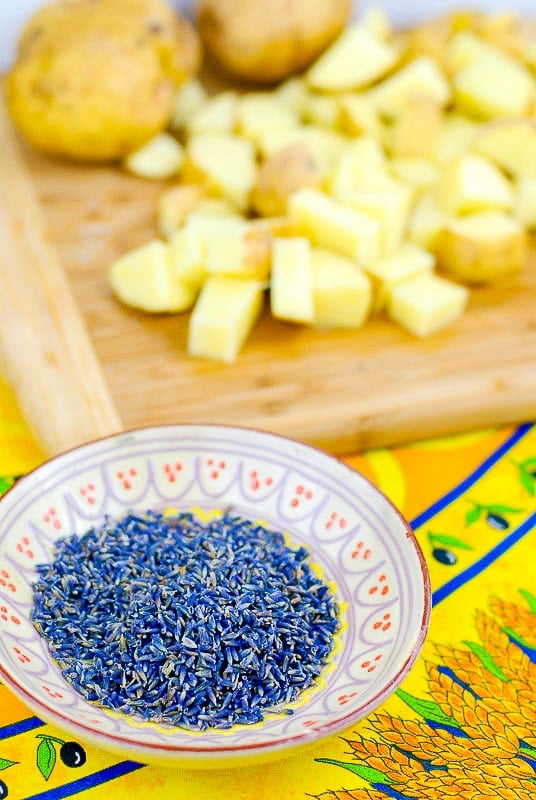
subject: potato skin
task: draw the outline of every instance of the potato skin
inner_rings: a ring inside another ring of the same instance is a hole
[[[524,232],[514,233],[500,241],[483,241],[477,242],[453,230],[445,229],[440,236],[437,251],[438,264],[441,270],[451,277],[465,283],[474,285],[492,283],[521,270],[526,263],[527,253],[527,239]]]
[[[20,38],[17,60],[6,81],[8,107],[15,124],[26,140],[37,149],[51,155],[89,161],[111,161],[121,159],[164,129],[172,113],[176,87],[200,66],[200,41],[188,22],[158,0],[61,0],[42,9],[29,21]]]
[[[233,77],[246,82],[261,84],[272,84],[304,69],[328,46],[344,28],[350,17],[352,5],[351,0],[224,0],[196,0],[196,18],[201,38],[207,52],[219,67]]]

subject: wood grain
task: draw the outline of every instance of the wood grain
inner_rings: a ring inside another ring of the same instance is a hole
[[[55,162],[25,148],[25,160],[39,196],[48,231],[89,333],[109,390],[126,428],[158,423],[217,422],[257,427],[302,439],[340,454],[493,425],[536,418],[536,261],[534,257],[521,276],[493,287],[472,291],[468,312],[459,323],[421,342],[380,316],[358,332],[321,332],[277,322],[266,312],[233,367],[186,357],[188,315],[150,316],[122,307],[111,295],[107,282],[107,266],[117,255],[155,235],[154,208],[162,184],[139,180],[112,168],[98,168]],[[58,296],[47,297],[57,325],[67,326]],[[16,347],[14,328],[3,324],[3,337],[10,336],[9,346]],[[58,400],[57,416],[65,399],[51,391],[49,401]]]
[[[34,184],[27,170],[9,122],[4,104],[0,102],[0,259],[2,282],[0,293],[0,355],[6,377],[14,387],[21,409],[46,453],[53,454],[98,437],[121,429],[121,424],[80,312],[72,294],[56,250],[47,239],[41,207]]]

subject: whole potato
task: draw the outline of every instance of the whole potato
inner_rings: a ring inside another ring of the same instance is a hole
[[[307,67],[336,37],[348,22],[352,6],[351,0],[196,0],[196,16],[200,35],[207,52],[219,67],[232,76],[247,82],[266,84],[275,83]]]
[[[199,40],[191,25],[166,4],[158,0],[60,0],[37,12],[27,25],[20,38],[17,60],[7,78],[7,101],[12,118],[22,134],[35,148],[53,155],[91,161],[118,160],[136,149],[165,128],[172,113],[177,86],[198,69],[200,61]]]

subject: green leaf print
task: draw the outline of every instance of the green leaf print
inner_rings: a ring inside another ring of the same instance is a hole
[[[55,766],[56,760],[56,751],[54,746],[48,738],[43,738],[40,742],[37,749],[37,764],[38,768],[45,780],[48,780]]]
[[[489,672],[502,681],[506,682],[509,680],[485,648],[481,645],[477,643],[469,641],[462,642],[469,647],[472,651],[480,660],[484,666]]]
[[[317,758],[316,761],[320,763],[326,763],[346,769],[372,784],[380,783],[381,784],[388,784],[393,782],[391,778],[380,771],[363,764],[357,764],[350,762],[344,762],[332,759],[324,758]]]
[[[481,517],[482,509],[480,506],[475,506],[468,511],[465,516],[465,525],[468,526],[478,521]]]
[[[414,697],[402,689],[398,689],[395,694],[414,711],[427,720],[452,727],[460,728],[459,724],[451,717],[447,716],[435,702]]]
[[[528,604],[531,612],[536,613],[536,596],[524,589],[519,589],[519,593],[525,600]]]
[[[447,547],[451,547],[459,549],[470,550],[475,549],[462,540],[452,536],[448,535],[440,534],[436,534],[428,532],[429,541],[440,544]]]

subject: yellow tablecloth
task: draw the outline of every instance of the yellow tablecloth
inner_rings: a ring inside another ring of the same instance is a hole
[[[366,720],[304,754],[266,766],[198,772],[157,768],[121,760],[81,743],[88,757],[81,768],[68,767],[58,755],[64,733],[45,724],[0,684],[0,796],[21,800],[58,800],[75,796],[96,800],[107,798],[234,800],[297,800],[314,797],[324,800],[433,798],[527,800],[536,796],[536,551],[534,533],[536,522],[536,428],[529,424],[357,455],[347,460],[383,489],[412,523],[430,568],[434,600],[430,630],[421,657],[395,696]],[[0,384],[0,491],[43,458],[32,440],[6,387]],[[47,759],[37,748],[46,739]]]

